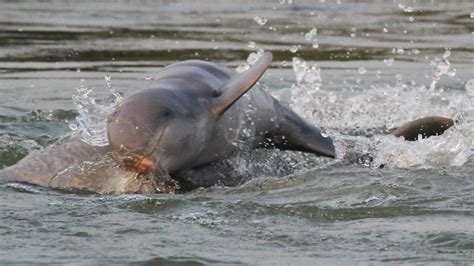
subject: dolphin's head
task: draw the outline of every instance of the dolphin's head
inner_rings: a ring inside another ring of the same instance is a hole
[[[141,90],[127,97],[108,118],[107,130],[109,143],[112,149],[117,152],[120,163],[133,171],[140,172],[170,173],[195,166],[201,159],[202,153],[209,144],[217,122],[224,112],[255,84],[271,63],[272,53],[265,53],[250,69],[233,77],[218,90],[214,91],[209,90],[207,95],[199,95],[191,90],[187,91],[181,89],[162,87]],[[183,82],[188,82],[183,75]]]
[[[193,99],[179,95],[179,91],[175,91],[164,89],[144,89],[131,95],[118,105],[114,111],[108,118],[107,131],[109,143],[113,150],[117,152],[119,161],[122,165],[131,170],[141,172],[169,173],[179,169],[197,159],[196,157],[205,146],[211,133],[213,119],[206,119],[206,111]]]

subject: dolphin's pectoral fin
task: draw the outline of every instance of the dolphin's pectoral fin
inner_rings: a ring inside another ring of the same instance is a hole
[[[270,139],[270,144],[277,148],[285,150],[293,150],[312,153],[321,156],[335,158],[336,154],[333,141],[330,137],[326,137],[322,135],[319,129],[311,125],[305,121],[294,112],[282,106],[277,102],[274,103],[280,105],[277,109],[277,128],[271,132],[269,132],[266,139]]]
[[[440,135],[444,133],[444,131],[453,126],[454,122],[452,119],[443,117],[432,116],[419,119],[412,121],[406,124],[392,132],[393,136],[400,137],[404,136],[405,140],[414,141],[418,140],[420,134],[422,138],[427,138],[431,136]]]
[[[217,118],[221,115],[234,103],[252,87],[259,79],[270,65],[272,59],[272,55],[270,52],[266,52],[259,60],[246,71],[237,75],[232,78],[223,86],[219,92],[215,94],[216,97],[212,103],[211,111]]]

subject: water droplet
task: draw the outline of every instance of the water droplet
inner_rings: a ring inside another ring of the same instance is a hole
[[[383,30],[384,33],[387,33],[388,31],[388,29],[384,27]]]
[[[392,65],[394,61],[394,59],[392,58],[387,58],[389,59],[384,59],[383,61],[386,66],[392,66]]]
[[[431,65],[434,69],[434,74],[432,77],[432,81],[430,86],[430,90],[434,90],[435,89],[437,84],[441,78],[441,76],[446,75],[450,77],[454,77],[456,73],[456,69],[452,67],[450,61],[449,63],[448,58],[451,54],[450,50],[446,50],[444,54],[443,53],[442,58],[434,58],[436,59],[430,62]]]
[[[474,19],[474,13],[471,13],[470,16],[470,18]]]
[[[309,32],[305,34],[305,39],[310,42],[313,42],[315,39],[317,35],[317,30],[316,28],[312,28]]]
[[[468,81],[465,85],[465,89],[467,93],[470,97],[474,97],[474,79],[472,79]]]
[[[318,48],[319,46],[319,44],[317,42],[317,37],[316,39],[317,34],[317,30],[316,28],[312,28],[309,32],[305,34],[305,38],[308,42],[312,43],[312,47],[314,48]]]
[[[450,50],[446,50],[442,57],[444,58],[442,59],[447,59],[451,54]]]
[[[23,32],[23,28],[19,28],[18,31],[19,32]]]
[[[69,123],[69,127],[72,131],[76,131],[78,128],[78,124],[74,121],[70,121]]]
[[[257,15],[257,16],[254,17],[254,19],[258,24],[262,26],[266,24],[267,23],[267,19],[263,17]]]
[[[457,128],[458,128],[463,125],[466,119],[465,115],[466,114],[460,111],[458,112],[457,112],[453,115],[452,119],[454,122],[454,127]]]
[[[255,42],[253,41],[249,41],[248,43],[248,47],[252,49],[255,49],[257,46]]]
[[[358,68],[358,70],[359,74],[363,75],[367,73],[367,70],[362,66]]]
[[[306,84],[312,87],[315,91],[319,90],[321,83],[321,77],[320,68],[317,67],[317,65],[309,66],[307,64],[303,59],[294,56],[293,61],[293,69],[296,76],[297,83],[300,84]]]
[[[147,75],[145,78],[145,80],[149,81],[152,80],[152,77]]]
[[[257,52],[254,52],[250,53],[247,59],[247,63],[250,65],[252,65],[264,54],[264,50],[262,49],[258,49]]]
[[[246,63],[243,63],[239,65],[236,69],[237,72],[240,73],[241,73],[249,69],[250,67],[250,65]]]
[[[294,46],[290,47],[290,52],[295,53],[298,51],[298,46],[296,45],[292,45]]]
[[[106,74],[104,77],[106,84],[109,89],[111,89],[111,78],[110,74]]]
[[[414,21],[414,17],[412,16],[410,16],[409,19],[410,22],[413,22]]]

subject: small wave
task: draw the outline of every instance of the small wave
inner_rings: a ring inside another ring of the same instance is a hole
[[[11,189],[17,192],[29,193],[33,194],[37,194],[41,193],[41,191],[33,186],[34,185],[29,185],[17,183],[7,183],[0,186],[2,187],[10,189]]]
[[[214,227],[218,225],[230,223],[220,215],[217,211],[208,209],[210,210],[205,210],[198,212],[190,212],[178,214],[172,214],[167,216],[167,218],[172,220],[179,221],[185,223],[197,224],[208,227]]]

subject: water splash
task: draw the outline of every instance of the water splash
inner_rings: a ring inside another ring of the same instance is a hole
[[[300,45],[292,45],[289,50],[290,50],[291,53],[295,53],[298,52],[298,51],[300,47]]]
[[[420,139],[414,142],[405,140],[389,135],[375,135],[369,138],[361,136],[350,136],[334,132],[334,138],[339,149],[338,157],[344,161],[348,161],[373,168],[387,167],[408,168],[434,168],[454,166],[461,166],[472,160],[474,156],[474,143],[472,139],[474,135],[474,123],[465,123],[458,127],[449,129],[442,136],[435,136],[425,139]]]
[[[465,91],[457,90],[447,90],[419,85],[413,82],[406,84],[398,77],[395,85],[374,85],[363,91],[357,91],[345,89],[339,91],[327,90],[321,87],[321,70],[315,65],[311,66],[301,58],[293,58],[293,67],[296,78],[296,84],[283,91],[289,91],[291,96],[290,106],[295,111],[313,124],[326,129],[335,140],[339,158],[344,161],[349,161],[370,167],[379,167],[383,166],[407,168],[415,167],[426,168],[445,166],[461,166],[472,160],[474,148],[474,110],[470,96],[471,84],[467,82]],[[448,130],[441,136],[433,137],[415,142],[408,142],[387,134],[393,129],[415,119],[432,115],[438,115],[452,118],[457,121],[455,127]],[[449,53],[445,53],[442,59],[438,61],[440,65],[434,71],[434,76],[438,77],[450,72]],[[285,94],[279,91],[276,96]]]
[[[316,28],[312,28],[310,31],[305,34],[305,38],[307,42],[311,43],[313,48],[318,48],[319,46],[317,38],[317,30]]]
[[[265,25],[267,23],[267,19],[263,17],[257,15],[257,16],[254,17],[254,20],[261,26]]]
[[[473,79],[466,82],[465,87],[465,89],[467,93],[470,97],[474,97],[474,79]]]
[[[436,86],[443,75],[446,75],[450,77],[454,77],[456,73],[456,69],[453,68],[448,60],[448,58],[451,54],[451,53],[448,49],[443,55],[441,58],[436,58],[432,61],[431,62],[431,66],[433,67],[434,71],[431,84],[430,86],[430,90],[433,91],[436,87]]]
[[[106,75],[105,78],[106,83],[113,97],[111,104],[100,104],[90,95],[94,89],[85,87],[82,83],[78,89],[77,87],[77,93],[72,96],[73,102],[78,112],[78,115],[74,122],[70,123],[70,129],[79,132],[82,141],[90,145],[97,146],[104,146],[108,145],[106,121],[107,117],[113,110],[115,105],[119,103],[122,99],[122,96],[113,89],[111,85],[111,80],[110,76]]]
[[[255,42],[251,41],[248,45],[249,48],[257,50],[254,52],[250,53],[245,63],[240,64],[236,69],[237,73],[241,73],[249,69],[250,67],[251,66],[257,62],[260,57],[265,53],[265,50],[257,45]]]
[[[383,61],[386,66],[389,67],[393,65],[394,59],[392,58],[387,58],[389,59],[384,59]]]

